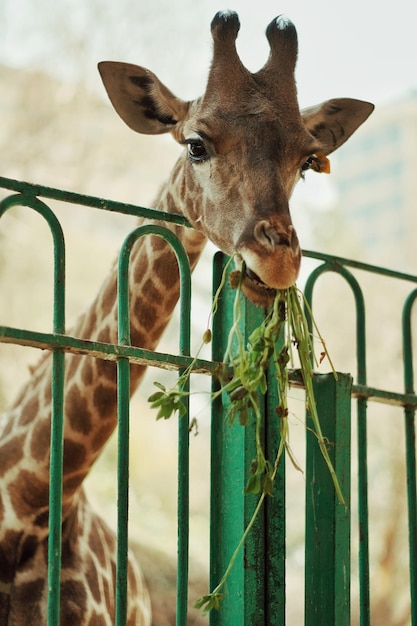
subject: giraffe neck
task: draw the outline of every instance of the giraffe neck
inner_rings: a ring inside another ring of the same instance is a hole
[[[7,495],[7,502],[0,502],[0,518],[2,508],[13,510],[17,518],[34,520],[39,525],[47,514],[49,486],[49,444],[51,417],[51,356],[48,352],[43,358],[12,408],[0,423],[1,442],[0,451],[0,484]],[[63,489],[64,517],[71,508],[84,478],[116,426],[117,420],[116,366],[113,362],[69,354],[66,356],[65,393],[64,474]],[[161,237],[149,236],[139,240],[132,250],[129,273],[131,344],[154,350],[169,320],[179,296],[179,275],[174,255],[168,244]],[[72,332],[74,336],[94,341],[117,342],[117,269],[115,265],[89,309],[79,318]],[[180,157],[167,184],[160,193],[156,206],[164,211],[186,214],[186,205],[191,202],[190,192],[183,183],[183,157]],[[164,225],[173,230],[182,243],[189,257],[192,269],[195,265],[207,240],[202,234],[189,228],[168,224]],[[135,390],[144,372],[144,366],[131,366],[131,392]]]

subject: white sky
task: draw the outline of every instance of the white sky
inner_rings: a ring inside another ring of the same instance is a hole
[[[268,50],[264,32],[267,25],[277,14],[284,13],[294,21],[299,34],[299,61],[297,71],[300,105],[306,106],[330,97],[341,96],[357,97],[379,104],[417,88],[417,0],[351,0],[344,2],[336,0],[229,0],[225,5],[216,0],[96,0],[36,0],[3,0],[0,10],[0,22],[5,26],[0,43],[0,63],[28,67],[44,66],[63,77],[75,75],[96,90],[101,88],[95,67],[98,60],[124,60],[149,67],[178,95],[187,98],[198,96],[204,88],[211,55],[210,21],[217,10],[227,8],[236,9],[242,22],[237,46],[245,64],[254,72],[265,62]]]

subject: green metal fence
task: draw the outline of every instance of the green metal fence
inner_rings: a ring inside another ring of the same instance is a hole
[[[346,501],[346,507],[338,504],[328,470],[320,454],[315,436],[307,430],[305,472],[305,626],[342,626],[350,624],[351,516],[351,474],[358,486],[360,625],[366,626],[371,623],[372,580],[370,576],[369,547],[370,528],[368,511],[367,408],[368,400],[394,404],[403,408],[406,445],[406,484],[397,487],[407,492],[408,518],[410,624],[417,626],[416,554],[417,530],[415,424],[417,401],[414,389],[412,331],[412,313],[417,294],[417,277],[326,255],[305,251],[303,255],[319,262],[306,282],[305,296],[312,306],[315,286],[324,273],[335,272],[345,280],[352,291],[356,309],[356,341],[357,371],[354,379],[348,374],[314,376],[314,387],[322,428],[331,445],[330,452]],[[171,232],[158,225],[138,227],[125,239],[119,258],[119,345],[80,340],[65,334],[65,243],[60,223],[44,201],[53,200],[186,225],[184,218],[148,209],[0,178],[5,197],[0,204],[0,217],[13,206],[25,206],[41,214],[51,229],[54,248],[54,320],[51,334],[0,326],[0,341],[53,350],[53,385],[49,560],[48,626],[59,625],[59,584],[61,533],[61,495],[65,352],[73,352],[118,361],[118,454],[123,463],[118,463],[118,548],[116,622],[118,626],[126,623],[126,572],[128,504],[129,370],[130,362],[182,371],[190,364],[190,272],[184,250]],[[213,611],[210,616],[211,626],[280,626],[286,623],[286,520],[285,465],[283,461],[279,468],[274,497],[268,498],[231,572],[220,611]],[[136,239],[150,233],[161,235],[173,246],[180,268],[181,286],[179,355],[156,353],[130,346],[127,283],[130,250]],[[210,586],[215,588],[257,504],[257,496],[243,494],[247,471],[254,454],[255,438],[250,426],[226,423],[227,399],[217,398],[212,407],[211,464],[211,545]],[[407,282],[409,290],[402,312],[404,393],[392,392],[367,386],[365,322],[365,298],[352,270],[367,272]],[[179,419],[178,552],[177,626],[187,625],[189,474],[189,419]],[[198,359],[194,364],[195,373],[213,374],[224,353],[232,320],[232,289],[225,285],[213,323],[213,361]],[[279,429],[274,409],[278,401],[272,384],[262,407],[264,447],[270,458],[274,458],[279,438]],[[261,310],[244,301],[241,330],[247,338],[264,317]],[[357,403],[357,436],[358,466],[352,468],[351,455],[352,397]],[[214,290],[219,283],[226,260],[220,252],[214,259]],[[301,375],[295,369],[290,376],[292,386],[302,387]]]

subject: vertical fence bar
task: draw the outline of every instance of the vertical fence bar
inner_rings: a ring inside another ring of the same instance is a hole
[[[348,375],[339,373],[337,382],[332,374],[326,375],[314,375],[313,385],[319,418],[324,436],[328,439],[328,450],[345,499],[345,505],[339,503],[328,468],[322,456],[315,434],[307,427],[306,496],[305,581],[305,626],[350,626],[350,431],[352,378]]]
[[[369,557],[369,518],[368,495],[367,439],[367,401],[364,397],[357,400],[357,444],[358,466],[358,523],[359,545],[359,596],[360,626],[370,626],[370,580]]]
[[[118,430],[117,495],[117,553],[115,622],[116,626],[126,626],[128,611],[127,603],[128,583],[128,526],[129,504],[129,440],[130,418],[130,367],[129,360],[125,358],[119,358],[117,362],[117,396]],[[129,268],[130,254],[133,246],[138,237],[137,229],[126,238],[120,251],[118,267],[118,344],[123,345],[130,345],[129,278]]]
[[[406,406],[404,411],[405,427],[406,459],[408,519],[409,553],[411,620],[412,626],[417,626],[417,484],[415,416],[415,410]],[[414,394],[414,380],[413,361],[411,315],[413,305],[417,299],[417,290],[413,290],[407,298],[403,310],[402,320],[403,338],[404,389],[406,394]]]
[[[117,557],[116,580],[116,601],[115,622],[116,626],[126,626],[128,610],[127,603],[128,579],[128,526],[129,504],[129,440],[130,418],[130,368],[129,359],[119,358],[117,362],[117,388],[118,397],[117,401],[118,421],[118,443],[117,447],[118,453],[117,480]],[[121,345],[129,345],[120,338]],[[123,325],[119,322],[119,329],[123,329]]]
[[[279,463],[274,485],[273,497],[265,498],[265,544],[266,586],[265,594],[266,604],[265,625],[270,626],[284,626],[286,622],[285,612],[286,608],[286,513],[286,458],[284,454]],[[274,459],[280,443],[279,422],[275,409],[279,403],[278,391],[275,378],[275,366],[270,366],[268,373],[268,388],[266,412],[266,433],[267,455],[269,459]]]
[[[51,432],[50,469],[49,535],[48,542],[48,626],[58,626],[60,622],[60,591],[62,540],[62,491],[63,469],[64,423],[64,396],[65,352],[56,349],[53,354],[52,367],[52,373]],[[54,214],[42,203],[38,202],[44,216],[48,215],[48,220],[54,237],[54,308],[53,327],[55,333],[65,333],[65,245],[63,233],[60,225]]]
[[[49,520],[48,553],[48,626],[58,626],[60,622],[60,587],[62,543],[62,491],[63,469],[64,387],[64,352],[57,350],[53,353],[52,370],[51,432],[50,475]]]
[[[180,277],[180,354],[190,355],[190,328],[191,272],[187,255],[181,243],[174,233],[162,226],[148,223],[133,230],[123,244],[119,257],[118,280],[118,307],[119,343],[123,345],[130,345],[129,285],[128,278],[129,261],[132,247],[139,238],[146,235],[154,235],[163,238],[171,247],[177,259]],[[129,374],[130,368],[128,359],[118,358],[118,365],[118,456],[118,552],[116,602],[116,626],[125,626],[127,615],[127,564],[128,542],[128,506],[129,420],[130,387]],[[178,547],[177,598],[176,625],[183,626],[187,625],[188,597],[189,508],[189,421],[187,400],[186,405],[187,412],[179,421],[178,466]]]
[[[189,485],[190,481],[189,452],[190,423],[189,418],[189,396],[182,400],[187,412],[179,419],[178,428],[178,458],[177,531],[178,535],[177,544],[177,559],[178,567],[177,577],[176,626],[185,626],[188,622],[187,616],[188,612],[188,583],[189,561]],[[174,248],[177,258],[180,275],[180,339],[179,346],[181,355],[190,355],[191,313],[191,272],[188,257],[178,239],[177,244]],[[189,380],[184,386],[184,391],[189,391]],[[180,369],[179,376],[184,372]]]
[[[249,424],[244,428],[236,421],[231,425],[227,420],[227,398],[218,398],[214,402],[212,408],[211,463],[211,549],[210,588],[214,589],[221,579],[252,515],[258,501],[258,496],[244,494],[244,488],[249,473],[251,460],[255,457],[255,437]],[[210,626],[249,626],[265,624],[265,561],[264,516],[261,512],[246,542],[244,549],[238,554],[224,590],[224,596],[219,611],[210,611]],[[213,359],[222,361],[226,348],[230,329],[233,323],[233,303],[235,295],[227,282],[218,303],[218,308],[213,320]],[[242,334],[245,342],[250,333],[263,320],[263,311],[242,300]],[[224,266],[224,255],[218,253],[214,260],[214,291],[220,282]],[[214,380],[214,391],[219,389]]]

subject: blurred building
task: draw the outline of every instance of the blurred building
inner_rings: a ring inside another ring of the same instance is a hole
[[[361,260],[387,266],[411,273],[417,273],[417,252],[416,248],[417,224],[417,90],[406,97],[377,109],[359,131],[335,154],[332,181],[336,186],[338,194],[338,207],[351,236],[355,241],[355,247],[360,250]]]

